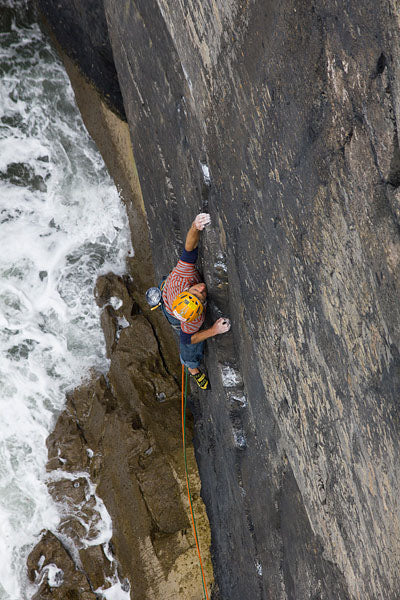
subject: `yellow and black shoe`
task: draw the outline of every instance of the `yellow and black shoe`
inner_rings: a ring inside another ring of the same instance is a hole
[[[197,384],[202,390],[206,390],[210,389],[210,385],[209,381],[207,377],[203,372],[199,370],[199,372],[195,374],[190,374],[193,379],[195,380]]]

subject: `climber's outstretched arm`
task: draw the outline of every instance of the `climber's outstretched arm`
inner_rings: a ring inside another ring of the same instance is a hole
[[[187,234],[185,244],[185,250],[190,251],[194,250],[198,245],[200,235],[200,231],[202,231],[206,225],[210,223],[210,215],[206,213],[199,213],[196,217],[191,226]]]

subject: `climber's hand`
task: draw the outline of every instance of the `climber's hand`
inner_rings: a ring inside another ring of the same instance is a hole
[[[228,332],[230,329],[231,325],[230,320],[224,317],[220,317],[214,324],[213,327],[214,335],[222,334]]]
[[[202,231],[206,225],[210,224],[210,215],[207,213],[201,213],[196,216],[196,217],[193,223],[194,227],[199,230]]]

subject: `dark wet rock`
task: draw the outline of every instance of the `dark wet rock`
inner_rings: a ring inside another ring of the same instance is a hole
[[[210,3],[139,0],[128,3],[104,0],[103,8],[136,159],[143,203],[126,195],[134,244],[139,253],[130,261],[135,309],[118,339],[118,315],[107,306],[102,317],[112,364],[108,383],[113,400],[95,399],[106,422],[102,444],[108,449],[96,466],[96,473],[107,474],[98,485],[118,529],[117,552],[128,575],[141,567],[140,559],[128,560],[132,527],[145,553],[160,560],[180,533],[165,534],[158,501],[146,504],[143,465],[157,465],[148,450],[174,455],[173,410],[178,368],[173,366],[174,342],[168,335],[159,314],[147,311],[142,299],[146,283],[153,285],[174,266],[191,219],[199,210],[209,210],[213,224],[202,234],[202,268],[209,292],[208,320],[227,313],[232,321],[232,333],[207,342],[206,360],[213,391],[189,400],[195,419],[195,441],[203,495],[211,525],[214,571],[221,598],[230,600],[388,598],[399,598],[399,426],[398,393],[400,381],[399,220],[400,151],[397,125],[400,121],[400,66],[398,10],[393,1],[344,3],[328,0],[315,4],[225,1]],[[103,114],[97,122],[82,95],[83,84],[72,76],[85,119],[117,180],[127,182],[128,162],[113,163],[107,143],[123,147],[120,125]],[[135,335],[151,342],[132,358]],[[136,522],[124,510],[130,496],[138,507]],[[141,590],[163,570],[154,561]],[[165,482],[165,494],[176,494]],[[154,268],[145,261],[152,252]]]
[[[87,529],[86,524],[82,522],[80,518],[73,516],[74,512],[74,508],[73,505],[70,509],[71,513],[65,518],[61,518],[58,528],[58,532],[63,536],[65,536],[72,541],[72,542],[78,549],[81,545],[81,540],[86,537]]]
[[[105,19],[103,3],[96,0],[86,0],[83,11],[79,1],[66,2],[62,3],[49,0],[37,0],[42,15],[51,25],[52,32],[64,50],[79,66],[85,77],[95,85],[110,108],[116,112],[121,118],[125,118],[125,113],[114,62]]]
[[[54,430],[47,439],[48,459],[47,470],[61,469],[69,471],[76,471],[79,464],[83,469],[87,467],[88,463],[88,458],[86,448],[86,443],[82,432],[79,428],[76,420],[72,419],[70,414],[66,410],[59,418]],[[62,435],[63,442],[60,444],[60,431]]]
[[[54,482],[50,482],[48,485],[49,492],[53,497],[56,502],[64,502],[68,504],[77,505],[82,504],[86,499],[88,492],[86,478],[78,477],[72,480],[66,479]]]
[[[103,546],[95,545],[79,550],[79,557],[81,561],[83,569],[86,573],[90,573],[90,582],[93,589],[96,590],[100,588],[106,589],[105,581],[107,577],[112,578],[114,571],[111,566],[109,561],[105,555]]]
[[[97,597],[84,573],[77,569],[74,561],[69,552],[60,540],[50,532],[45,532],[41,539],[29,556],[27,561],[29,578],[33,583],[39,584],[39,588],[32,598],[32,600],[95,600]]]

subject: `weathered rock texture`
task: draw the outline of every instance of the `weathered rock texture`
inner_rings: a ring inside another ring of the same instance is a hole
[[[194,542],[191,530],[181,443],[179,386],[166,365],[151,323],[144,315],[139,314],[131,293],[133,285],[130,277],[123,279],[110,275],[99,279],[96,293],[99,304],[104,307],[102,319],[111,366],[108,375],[93,381],[74,391],[47,442],[49,454],[49,491],[60,507],[61,521],[55,536],[46,531],[28,559],[29,578],[40,586],[34,600],[53,598],[96,598],[95,590],[105,589],[126,575],[132,598],[151,599],[174,599],[178,597],[198,600],[202,598],[202,587]],[[200,542],[205,549],[205,572],[210,585],[212,581],[212,568],[207,552],[210,542],[208,523],[200,496],[200,484],[191,441],[191,427],[188,431],[188,465]],[[102,512],[101,497],[115,523],[111,547],[99,538]],[[49,564],[60,570],[59,586],[54,586],[54,578],[49,577]],[[108,303],[113,296],[123,301],[117,311]]]
[[[399,456],[400,314],[399,299],[400,225],[400,155],[397,125],[400,117],[399,9],[395,1],[323,1],[315,3],[227,0],[207,3],[199,0],[103,0],[104,13],[133,146],[150,234],[155,270],[158,277],[173,266],[190,219],[202,209],[211,212],[212,228],[203,234],[202,265],[210,296],[210,319],[224,313],[232,317],[232,333],[207,343],[207,362],[213,389],[193,406],[197,452],[203,495],[211,524],[214,572],[223,600],[286,599],[397,599],[400,595],[400,479]],[[40,0],[42,8],[53,2]],[[57,2],[61,13],[66,2]],[[84,13],[86,3],[77,1]]]

